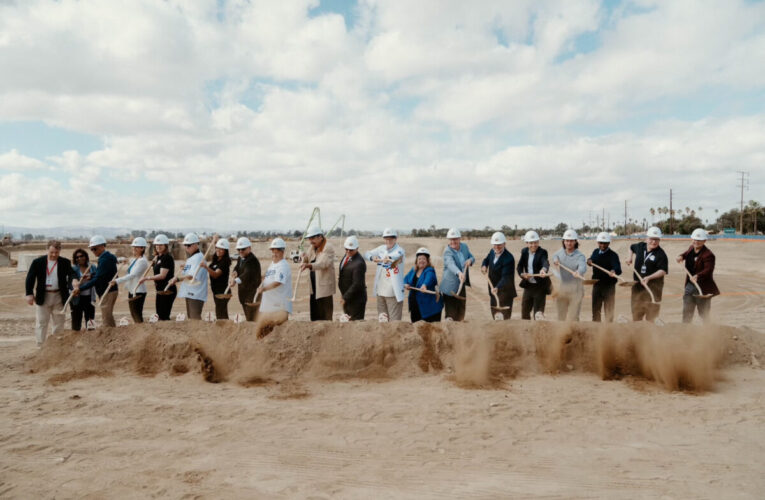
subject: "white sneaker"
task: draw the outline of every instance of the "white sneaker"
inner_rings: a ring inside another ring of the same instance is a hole
[[[178,313],[176,317],[176,322],[182,322],[186,320],[186,315],[183,313]]]
[[[535,320],[539,321],[543,321],[546,319],[544,313],[541,311],[537,311],[534,317]]]
[[[500,312],[496,312],[494,315],[494,320],[500,321],[504,320],[504,315]]]
[[[342,314],[338,316],[338,321],[342,323],[351,321],[350,320],[350,316],[347,314]]]
[[[127,318],[125,317],[123,317],[119,320],[118,325],[120,327],[124,327],[129,325],[129,322]]]
[[[148,322],[151,323],[157,323],[159,320],[158,314],[154,313],[149,319]]]
[[[95,330],[96,328],[96,326],[94,320],[88,320],[86,324],[86,330]]]
[[[628,323],[630,321],[625,316],[620,314],[617,318],[616,322],[622,324]]]
[[[385,313],[380,313],[378,317],[378,321],[381,323],[387,323],[389,320],[389,318],[387,314]]]

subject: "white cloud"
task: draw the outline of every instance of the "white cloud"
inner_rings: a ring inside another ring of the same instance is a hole
[[[0,154],[0,171],[19,171],[28,172],[32,170],[40,170],[45,168],[45,163],[39,160],[22,155],[15,149],[8,152]]]

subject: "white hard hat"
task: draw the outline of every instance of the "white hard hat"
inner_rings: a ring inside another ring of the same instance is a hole
[[[251,247],[251,242],[248,238],[243,236],[238,239],[236,245],[236,249],[238,250]]]
[[[106,241],[104,237],[100,235],[96,235],[92,237],[91,238],[89,244],[89,248],[95,247],[101,245],[105,245]]]
[[[283,250],[286,248],[286,244],[284,240],[282,238],[278,237],[273,239],[271,243],[269,248],[272,249],[279,249]]]
[[[506,243],[506,239],[505,235],[501,232],[494,232],[491,238],[491,244],[493,245],[504,244]]]
[[[320,235],[324,234],[321,228],[317,226],[311,226],[306,233],[306,237],[309,238]]]
[[[220,249],[229,250],[230,248],[230,244],[227,238],[220,238],[216,243],[215,247]]]
[[[397,238],[397,233],[394,229],[390,228],[385,228],[383,231],[382,237],[385,238],[390,237]]]
[[[147,242],[145,238],[141,237],[136,237],[133,241],[131,245],[133,247],[147,247]]]
[[[423,254],[429,256],[431,255],[429,251],[426,247],[421,247],[416,251],[415,255],[417,256],[421,254]]]
[[[186,245],[196,244],[200,242],[198,235],[192,232],[187,234],[186,235],[183,241],[183,244]]]
[[[708,239],[708,235],[706,231],[702,228],[697,228],[692,232],[691,236],[692,240],[701,241],[705,241]]]
[[[605,232],[601,232],[597,235],[596,240],[596,242],[601,243],[610,243],[611,241],[611,237],[609,233]]]
[[[564,232],[562,239],[565,240],[578,240],[578,236],[576,231],[572,229],[569,229]]]
[[[652,226],[647,230],[646,235],[649,238],[662,238],[662,234],[661,230],[657,227],[656,226]]]
[[[461,238],[461,234],[459,230],[456,228],[450,228],[447,233],[446,238],[449,239]]]
[[[158,244],[165,245],[169,245],[169,241],[168,237],[164,234],[159,234],[157,235],[156,235],[153,241],[154,246],[155,245],[160,245]]]
[[[540,240],[538,233],[532,230],[529,231],[528,230],[524,236],[524,242],[535,242]]]
[[[350,250],[355,250],[359,248],[359,242],[357,238],[357,237],[352,235],[352,236],[347,237],[344,243],[344,248]]]

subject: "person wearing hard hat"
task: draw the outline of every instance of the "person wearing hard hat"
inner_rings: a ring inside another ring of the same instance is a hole
[[[129,299],[133,298],[135,293],[136,299],[128,302],[129,309],[134,323],[143,323],[143,309],[147,290],[145,284],[139,283],[144,274],[149,269],[149,263],[145,257],[145,253],[147,246],[147,241],[142,237],[136,237],[131,244],[133,258],[128,266],[127,272],[125,276],[117,278],[110,283],[114,285],[124,284],[125,288],[128,292]]]
[[[231,262],[229,241],[225,238],[219,238],[215,244],[215,250],[210,264],[202,263],[208,274],[210,282],[210,287],[213,294],[213,298],[215,305],[215,311],[216,319],[222,320],[228,318],[228,299],[224,298],[217,298],[216,295],[223,294],[226,290],[229,280]]]
[[[415,264],[404,278],[405,289],[410,290],[408,302],[412,324],[421,320],[427,322],[440,322],[443,303],[438,295],[426,293],[426,291],[435,291],[438,283],[436,272],[431,263],[429,249],[422,247],[416,251]]]
[[[613,322],[614,318],[615,291],[617,280],[616,276],[622,274],[621,264],[618,255],[610,248],[611,238],[608,232],[601,232],[596,236],[597,247],[587,261],[587,265],[593,267],[593,273],[592,278],[598,280],[593,286],[592,293],[592,321],[601,322],[601,311],[604,312],[606,322]],[[607,270],[607,272],[592,265],[594,264]]]
[[[559,272],[561,284],[556,302],[558,321],[579,321],[582,300],[584,293],[584,287],[581,279],[586,271],[586,258],[578,249],[578,236],[575,230],[569,229],[563,233],[562,248],[552,256],[553,264]],[[561,265],[571,269],[574,273],[562,269]]]
[[[53,320],[52,335],[56,335],[64,326],[63,304],[69,299],[69,286],[76,277],[69,260],[60,256],[61,242],[52,239],[47,246],[47,254],[34,259],[29,267],[25,282],[26,300],[29,305],[35,305],[35,333],[37,345],[41,346],[46,340],[48,328],[51,319]]]
[[[677,257],[677,263],[683,263],[690,276],[686,276],[683,300],[683,308],[682,317],[684,323],[691,323],[693,316],[694,310],[698,308],[698,313],[704,322],[708,322],[711,305],[711,298],[698,298],[699,293],[696,284],[700,288],[702,294],[715,296],[721,294],[713,278],[713,274],[715,266],[715,256],[706,245],[708,234],[703,228],[697,228],[691,234],[692,244],[686,251]]]
[[[175,285],[175,263],[170,251],[170,241],[166,235],[162,234],[157,234],[154,238],[153,242],[155,253],[152,269],[153,276],[141,278],[138,283],[143,283],[146,281],[154,281],[156,292],[162,292],[166,290],[169,294],[157,294],[155,298],[155,307],[157,316],[160,321],[166,321],[170,320],[170,316],[175,299],[177,295],[177,288]]]
[[[503,319],[507,320],[511,319],[513,300],[517,295],[514,282],[515,264],[514,256],[506,249],[506,236],[501,232],[495,232],[491,238],[492,248],[482,262],[481,272],[487,274],[488,280],[487,286],[489,291],[490,301],[490,308],[492,317],[496,317],[497,313],[501,314]],[[495,299],[495,294],[499,300],[498,305]]]
[[[310,270],[311,294],[309,303],[311,321],[332,321],[333,311],[333,296],[336,290],[335,273],[334,269],[335,253],[334,248],[326,239],[321,229],[317,226],[312,226],[306,234],[310,244],[308,252],[304,254],[300,270]]]
[[[90,249],[98,259],[96,274],[90,280],[80,284],[74,288],[73,293],[77,296],[80,292],[91,288],[95,288],[96,292],[102,299],[100,307],[103,325],[112,327],[117,326],[113,315],[113,311],[118,295],[118,288],[116,284],[111,284],[111,282],[117,274],[118,266],[118,261],[116,257],[106,249],[106,241],[103,236],[97,235],[91,238],[89,244]]]
[[[230,284],[236,283],[238,286],[238,296],[244,312],[247,321],[254,321],[257,311],[254,307],[248,307],[246,304],[252,303],[257,290],[261,283],[261,264],[252,251],[252,244],[248,238],[243,236],[237,240],[236,249],[239,255],[239,258],[230,276]]]
[[[261,292],[261,301],[259,310],[264,313],[281,311],[292,312],[292,304],[290,297],[292,279],[291,268],[285,257],[286,242],[281,238],[278,237],[273,239],[269,247],[272,255],[272,261],[266,271],[260,288]]]
[[[521,318],[530,321],[532,311],[535,318],[543,318],[546,304],[546,296],[552,292],[552,283],[548,275],[550,266],[547,251],[539,245],[540,238],[536,231],[530,230],[524,234],[524,240],[526,247],[522,249],[517,268],[517,272],[521,279],[519,286],[524,290],[521,303]]]
[[[388,321],[400,321],[402,317],[404,293],[403,273],[405,261],[405,251],[397,242],[397,232],[391,228],[385,228],[382,235],[385,243],[365,253],[364,258],[377,264],[373,293],[376,298],[378,317],[385,315]]]
[[[367,296],[365,279],[366,271],[366,264],[364,258],[358,253],[359,243],[357,237],[352,235],[346,238],[344,243],[345,255],[341,260],[338,272],[338,286],[341,296],[341,302],[344,314],[348,315],[351,321],[364,319],[367,300]]]
[[[183,241],[184,248],[188,257],[179,275],[173,278],[170,283],[181,281],[180,288],[178,292],[178,298],[185,298],[187,318],[191,320],[202,320],[202,311],[207,298],[208,290],[208,273],[200,270],[204,261],[204,256],[199,248],[200,241],[198,235],[192,232],[187,234]]]
[[[464,321],[466,307],[466,287],[470,286],[469,273],[469,267],[475,263],[475,259],[467,244],[461,242],[461,232],[455,228],[450,228],[447,233],[448,244],[444,251],[443,258],[443,270],[441,292],[444,298],[445,317],[454,321]]]
[[[80,331],[83,325],[83,317],[86,329],[90,330],[94,329],[96,295],[92,288],[81,292],[78,296],[71,299],[70,304],[72,327],[72,331]],[[88,252],[82,248],[78,248],[73,252],[72,261],[72,268],[75,275],[74,280],[79,282],[86,278],[96,274],[96,266],[90,263]],[[72,288],[77,284],[72,283]]]
[[[638,273],[640,281],[632,287],[631,302],[632,317],[634,321],[646,320],[651,322],[659,316],[664,280],[664,276],[668,275],[668,259],[665,252],[660,246],[662,235],[661,230],[654,226],[647,229],[645,241],[631,245],[629,258],[626,262],[631,268],[634,261],[634,268]],[[651,297],[643,285],[649,286],[657,303],[651,303]]]

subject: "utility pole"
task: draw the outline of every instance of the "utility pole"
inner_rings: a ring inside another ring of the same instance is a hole
[[[674,234],[673,231],[673,195],[672,190],[670,187],[669,208],[670,212],[669,225],[670,231],[669,229],[669,234]]]
[[[627,235],[627,200],[625,200],[624,205],[624,225],[625,235]]]
[[[744,203],[744,190],[747,189],[748,191],[749,183],[749,172],[741,171],[736,172],[741,175],[741,177],[738,185],[736,186],[741,188],[740,209],[740,220],[739,233],[743,235],[743,219],[744,209],[743,211]]]

